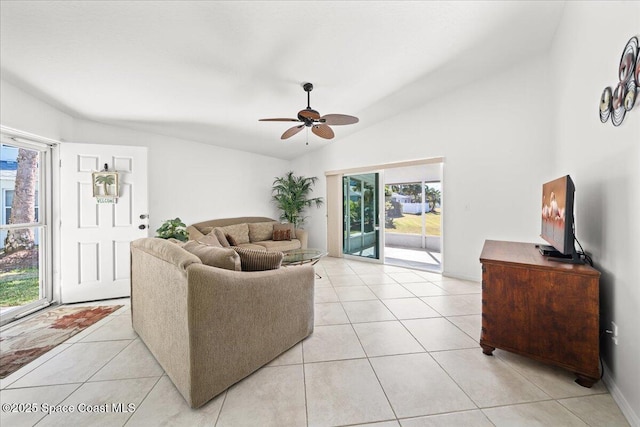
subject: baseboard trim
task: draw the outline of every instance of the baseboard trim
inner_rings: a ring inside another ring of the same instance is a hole
[[[452,273],[448,271],[444,271],[440,274],[444,277],[462,280],[469,281],[478,282],[481,280],[476,277],[474,277],[463,275]]]
[[[629,423],[631,427],[640,427],[640,417],[634,411],[617,386],[611,375],[611,371],[603,361],[603,380],[612,397]]]

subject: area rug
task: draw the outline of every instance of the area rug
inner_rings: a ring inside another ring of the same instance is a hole
[[[122,307],[122,304],[112,306],[96,306],[92,307],[82,306],[61,307],[44,312],[32,318],[19,323],[0,332],[0,379],[4,378],[43,354]]]

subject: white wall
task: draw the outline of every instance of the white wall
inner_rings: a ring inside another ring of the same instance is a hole
[[[277,218],[278,213],[270,201],[273,178],[288,171],[288,161],[240,151],[217,147],[200,143],[112,126],[72,117],[39,100],[6,81],[2,81],[0,124],[53,139],[71,142],[148,146],[149,164],[149,207],[151,234],[165,220],[179,216],[186,224],[214,218],[251,215]]]
[[[5,81],[0,79],[0,124],[20,130],[53,139],[59,140],[65,135],[72,131],[73,122],[73,118],[69,115],[57,110],[49,105],[32,96],[27,94],[15,86]]]
[[[635,108],[628,112],[621,126],[615,127],[609,122],[601,124],[597,110],[601,93],[606,86],[615,87],[618,81],[618,66],[624,46],[632,36],[640,36],[640,2],[568,2],[553,44],[552,52],[555,123],[554,131],[556,166],[555,175],[570,173],[576,185],[576,215],[577,237],[587,251],[592,253],[595,265],[601,272],[601,328],[609,328],[612,320],[618,324],[620,337],[618,347],[607,336],[602,341],[602,353],[613,382],[609,381],[612,393],[618,393],[618,403],[634,426],[640,425],[640,322],[638,314],[640,306],[640,224],[640,103],[636,102]]]
[[[179,217],[187,224],[210,219],[240,216],[263,216],[277,218],[278,213],[271,201],[271,186],[273,179],[287,171],[289,161],[164,136],[114,127],[84,120],[75,120],[72,142],[80,142],[123,145],[139,145],[148,147],[149,206],[151,230],[157,229],[164,220]]]
[[[325,196],[324,171],[424,158],[444,156],[443,201],[444,274],[479,280],[481,275],[479,256],[485,239],[539,242],[540,226],[539,215],[542,183],[551,179],[553,170],[552,119],[549,97],[548,58],[533,59],[485,80],[462,82],[458,89],[448,92],[447,96],[426,102],[424,106],[381,122],[343,139],[338,138],[326,148],[295,160],[292,168],[298,174],[321,177],[314,195]],[[326,209],[310,209],[310,246],[326,247]]]

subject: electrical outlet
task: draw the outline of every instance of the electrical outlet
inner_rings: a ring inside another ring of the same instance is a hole
[[[616,323],[612,321],[611,323],[612,329],[611,328],[612,333],[612,337],[611,337],[615,345],[618,345],[618,327]]]

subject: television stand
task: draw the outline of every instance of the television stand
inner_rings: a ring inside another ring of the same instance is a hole
[[[584,262],[576,252],[575,250],[570,254],[564,254],[561,252],[556,250],[553,246],[547,245],[535,245],[538,249],[541,255],[545,256],[551,261],[575,264],[584,264]]]
[[[599,366],[599,272],[591,266],[553,262],[541,255],[536,245],[528,243],[496,241],[486,240],[480,258],[482,265],[482,323],[480,344],[484,354],[491,355],[498,348],[522,355],[539,361],[561,367],[575,373],[579,385],[590,388],[600,377]]]

